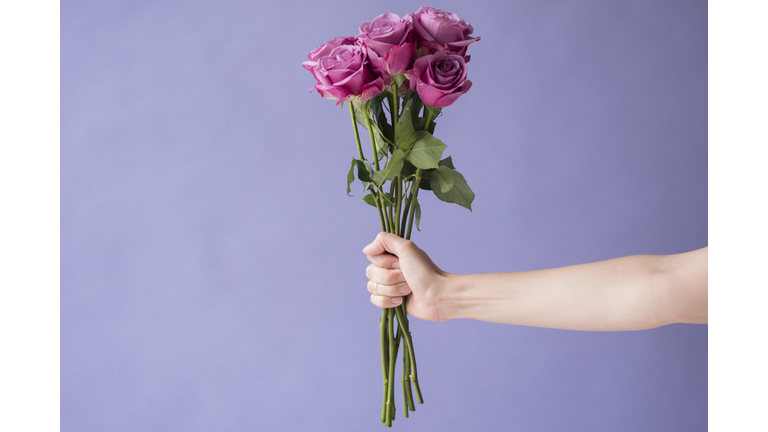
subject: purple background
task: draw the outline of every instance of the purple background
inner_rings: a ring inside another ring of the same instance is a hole
[[[378,310],[369,303],[362,250],[380,228],[376,212],[362,202],[358,184],[351,199],[344,194],[349,157],[356,154],[348,113],[308,90],[315,82],[300,66],[308,51],[334,36],[355,35],[358,24],[387,11],[404,15],[422,4],[395,1],[379,4],[347,1],[283,2],[189,1],[63,1],[61,7],[61,417],[62,431],[379,430],[381,383],[378,343]],[[470,46],[472,90],[445,111],[435,131],[477,195],[472,212],[424,194],[422,229],[413,238],[446,272],[467,273],[543,269],[636,254],[678,253],[707,246],[707,5],[704,1],[594,1],[438,2],[430,5],[460,14],[483,40]],[[592,333],[510,326],[467,320],[433,323],[414,320],[412,325],[425,401],[407,421],[399,416],[393,426],[400,430],[699,431],[707,428],[707,325],[676,325],[640,332]]]

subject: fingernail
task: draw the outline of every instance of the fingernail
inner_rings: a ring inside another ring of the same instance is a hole
[[[400,268],[399,261],[395,261],[397,262],[393,262],[392,267],[394,269],[398,269]]]
[[[400,297],[395,297],[391,299],[391,302],[394,304],[399,304],[402,300],[402,298]]]
[[[406,285],[402,285],[399,290],[402,294],[406,294],[410,291],[408,286]]]
[[[398,281],[400,282],[404,282],[406,280],[405,277],[403,273],[401,273],[398,277]]]

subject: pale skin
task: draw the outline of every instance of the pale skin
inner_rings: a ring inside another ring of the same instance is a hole
[[[381,233],[363,251],[371,262],[366,271],[371,302],[381,308],[395,307],[401,303],[404,295],[409,294],[406,306],[408,314],[421,319],[436,322],[459,318],[467,318],[497,323],[585,331],[620,331],[649,329],[675,323],[691,323],[706,324],[708,320],[708,248],[672,255],[636,255],[585,264],[533,271],[459,275],[448,273],[437,267],[425,252],[410,241],[389,233]]]

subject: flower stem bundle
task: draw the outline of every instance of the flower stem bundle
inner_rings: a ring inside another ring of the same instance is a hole
[[[382,231],[410,239],[414,222],[418,231],[422,213],[418,198],[420,189],[432,191],[440,200],[458,204],[470,210],[474,195],[463,176],[455,169],[451,157],[442,158],[446,145],[434,136],[435,122],[441,112],[469,90],[472,84],[467,78],[467,46],[481,38],[471,36],[472,26],[455,14],[424,6],[403,18],[389,12],[361,25],[358,37],[337,37],[310,52],[303,67],[312,73],[318,83],[314,87],[323,97],[348,103],[357,150],[357,157],[353,156],[347,177],[347,195],[351,193],[351,184],[358,178],[366,194],[362,200],[376,209]],[[423,400],[418,378],[416,358],[408,320],[406,295],[399,306],[383,309],[380,321],[380,341],[383,387],[381,422],[390,428],[395,416],[395,376],[398,353],[402,351],[401,399],[403,416],[407,418]],[[371,147],[371,160],[365,158],[358,125],[366,129]]]

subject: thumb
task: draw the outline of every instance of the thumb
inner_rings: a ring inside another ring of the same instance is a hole
[[[362,251],[367,255],[380,255],[386,251],[398,256],[406,249],[408,244],[411,242],[400,237],[394,234],[384,232],[380,232],[376,237],[373,242],[366,246]]]

